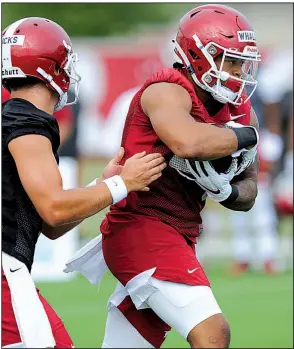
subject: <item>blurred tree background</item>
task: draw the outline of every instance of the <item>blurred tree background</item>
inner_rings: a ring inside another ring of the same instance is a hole
[[[2,30],[7,26],[17,20],[24,17],[44,17],[52,20],[62,25],[69,35],[77,37],[92,36],[109,36],[113,35],[118,36],[133,32],[147,25],[160,25],[165,24],[184,15],[187,10],[191,8],[191,4],[146,3],[4,3],[2,6]]]

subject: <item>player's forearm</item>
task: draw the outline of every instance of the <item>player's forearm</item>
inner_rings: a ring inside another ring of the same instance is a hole
[[[254,205],[257,194],[258,193],[257,184],[254,180],[248,178],[241,181],[237,182],[232,185],[233,186],[238,190],[238,195],[237,199],[233,202],[221,202],[222,205],[227,208],[236,211],[249,211]]]
[[[232,202],[230,202],[230,198],[220,203],[225,207],[237,211],[249,211],[254,205],[258,192],[257,183],[258,177],[259,159],[256,154],[255,160],[247,169],[238,176],[234,177],[231,182],[233,189],[234,193],[230,194],[232,195],[237,193],[236,199]]]
[[[232,130],[228,129],[221,129],[217,127],[211,125],[203,124],[198,123],[195,129],[196,133],[190,130],[189,134],[185,136],[185,138],[179,140],[178,144],[175,145],[174,153],[178,156],[182,158],[192,158],[198,160],[210,160],[226,156],[231,154],[238,149],[238,140],[235,134]]]
[[[74,222],[80,221],[97,213],[111,204],[113,200],[110,192],[107,186],[103,182],[101,184],[87,188],[74,189],[68,190],[63,190],[58,193],[54,194],[47,204],[47,213],[44,219],[49,226],[55,227]]]
[[[56,239],[62,236],[66,233],[74,228],[83,222],[83,218],[81,220],[71,223],[64,224],[60,226],[54,227],[50,226],[44,222],[43,221],[43,226],[42,233],[46,236],[52,240]],[[96,179],[87,186],[90,186],[96,185],[103,182],[103,178],[98,178],[100,179]]]
[[[188,135],[186,133],[186,138],[180,143],[173,153],[182,158],[193,158],[197,160],[211,160],[221,158],[230,155],[237,150],[254,145],[256,144],[257,140],[256,135],[253,129],[247,128],[230,129],[228,128],[220,128],[212,125],[197,123],[194,133],[191,129]]]

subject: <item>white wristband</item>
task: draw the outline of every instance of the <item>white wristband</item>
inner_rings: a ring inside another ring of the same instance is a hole
[[[107,186],[111,193],[113,200],[113,204],[115,204],[120,201],[124,199],[128,195],[128,191],[126,186],[123,180],[119,175],[115,175],[115,176],[108,178],[103,181]]]
[[[96,180],[97,182],[98,178],[95,178],[92,182],[87,185],[86,187],[88,187],[96,185]]]

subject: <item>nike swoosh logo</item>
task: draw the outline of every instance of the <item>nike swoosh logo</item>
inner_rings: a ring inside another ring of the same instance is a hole
[[[15,269],[14,270],[10,268],[10,272],[12,272],[12,273],[17,271],[21,269],[22,267]]]
[[[114,180],[111,181],[113,182],[115,186],[118,186],[118,183]]]
[[[234,115],[234,116],[230,114],[230,120],[234,120],[246,115],[247,114]]]
[[[199,270],[199,267],[196,268],[191,270],[189,268],[188,270],[189,275],[190,274],[194,273],[198,268]]]
[[[205,190],[214,194],[220,194],[220,190],[219,189],[215,190],[213,190],[209,189],[202,184],[201,185],[198,183],[197,183],[201,188]]]

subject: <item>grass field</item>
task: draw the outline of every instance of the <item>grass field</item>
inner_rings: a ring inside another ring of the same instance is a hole
[[[231,326],[232,337],[231,348],[293,348],[293,274],[289,272],[269,277],[259,273],[248,273],[239,277],[232,277],[226,272],[226,268],[217,269],[210,265],[206,271],[210,279],[214,293],[221,307]],[[76,347],[85,348],[100,348],[103,338],[106,315],[106,308],[107,300],[114,288],[115,282],[111,274],[106,274],[99,288],[90,284],[81,276],[68,283],[48,283],[38,284],[42,293],[48,300],[63,320],[73,340]],[[163,346],[165,348],[188,348],[187,342],[174,332],[170,332]]]

